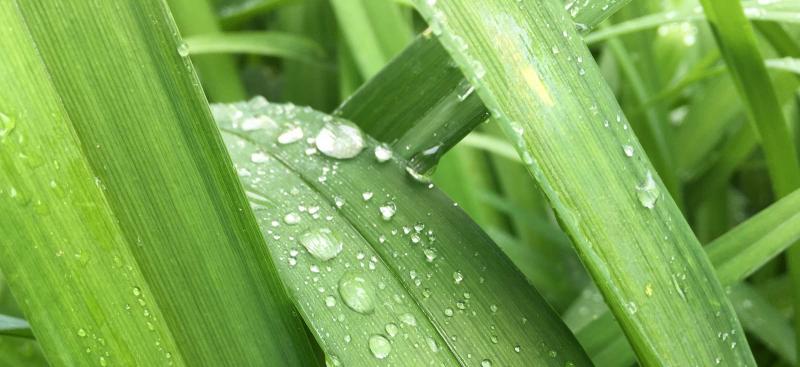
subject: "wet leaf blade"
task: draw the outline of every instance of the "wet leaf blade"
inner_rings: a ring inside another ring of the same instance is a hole
[[[188,59],[179,56],[177,32],[165,5],[159,1],[97,3],[48,1],[0,3],[3,22],[1,43],[8,56],[0,67],[0,75],[11,84],[0,93],[4,131],[0,159],[3,188],[0,202],[9,219],[0,224],[3,241],[0,265],[49,362],[59,365],[270,364],[315,364],[315,360],[301,322],[293,315],[251,212],[241,210],[247,205]]]
[[[288,105],[268,105],[255,100],[248,103],[215,106],[215,113],[265,236],[272,239],[270,249],[284,280],[325,352],[345,365],[374,365],[378,356],[368,342],[374,334],[390,340],[390,353],[383,357],[387,362],[412,365],[427,364],[474,364],[486,360],[496,365],[528,364],[562,366],[569,362],[582,366],[589,363],[565,326],[490,239],[438,190],[414,180],[404,171],[404,161],[396,158],[380,164],[374,155],[375,141],[367,137],[366,148],[351,159],[334,160],[321,149],[348,146],[351,135],[341,135],[334,145],[325,145],[317,133],[327,126],[340,126],[344,120]],[[342,280],[356,275],[364,278],[364,295],[369,295],[372,307],[356,307]],[[242,123],[250,117],[261,116],[262,128],[251,130]],[[322,230],[327,241],[308,241],[319,238]],[[415,320],[411,326],[407,313]]]
[[[642,151],[591,56],[558,1],[551,1],[542,6],[519,7],[509,2],[474,1],[469,3],[439,0],[434,7],[423,1],[415,2],[453,58],[470,81],[483,101],[496,115],[547,196],[588,269],[632,343],[642,364],[673,364],[712,363],[718,358],[744,365],[754,365],[753,358],[733,309],[699,243],[664,187],[654,175],[652,166]],[[715,339],[720,328],[736,330],[737,349]],[[633,158],[623,151],[626,145],[633,147]],[[684,287],[696,290],[687,297]],[[632,256],[645,261],[630,261]]]

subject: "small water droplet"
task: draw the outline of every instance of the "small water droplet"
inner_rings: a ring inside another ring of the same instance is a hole
[[[370,337],[368,342],[369,348],[375,358],[379,359],[383,359],[387,357],[390,353],[392,348],[390,342],[383,335],[375,334]]]
[[[393,157],[393,153],[391,149],[385,144],[380,144],[375,147],[374,151],[374,155],[377,161],[381,163],[385,162],[389,160]]]
[[[16,120],[9,116],[1,112],[0,113],[0,139],[1,139],[11,134],[14,129],[16,125]]]
[[[629,145],[624,145],[623,148],[624,154],[628,157],[632,157],[634,153],[634,149],[633,146]]]
[[[445,308],[444,311],[445,316],[450,317],[451,317],[455,314],[454,313],[453,309],[449,308]]]
[[[411,314],[409,313],[404,313],[399,316],[400,321],[407,325],[412,326],[416,326],[417,324],[416,318]]]
[[[463,280],[463,275],[459,272],[454,272],[453,275],[454,280],[455,284],[460,284]]]
[[[183,41],[178,45],[177,50],[178,54],[182,57],[187,57],[189,54],[189,45],[185,42]]]
[[[491,367],[492,365],[492,364],[491,360],[487,359],[485,359],[481,361],[481,367]]]
[[[347,273],[339,280],[339,292],[341,297],[346,305],[353,310],[359,313],[368,314],[374,312],[374,291],[371,283],[366,278],[354,273]]]
[[[368,191],[367,192],[363,192],[362,195],[363,200],[366,201],[370,200],[373,196],[373,193]]]
[[[396,336],[399,330],[397,325],[393,323],[387,323],[385,327],[385,329],[387,333],[390,337],[392,337]]]
[[[335,297],[328,295],[330,296],[326,296],[325,301],[326,306],[330,308],[335,306],[336,305],[336,301]]]
[[[645,178],[644,182],[636,187],[637,191],[637,195],[640,202],[643,206],[649,209],[653,209],[660,195],[658,186],[652,176],[652,172],[648,171]]]
[[[424,254],[427,262],[433,262],[437,257],[438,256],[436,250],[433,248],[425,248],[423,251]]]
[[[87,332],[82,328],[81,328],[77,331],[77,335],[82,338],[87,336]]]
[[[298,224],[301,220],[300,216],[294,212],[290,212],[285,215],[283,219],[286,224],[293,225]]]
[[[383,219],[387,221],[391,220],[394,215],[395,215],[396,211],[396,206],[394,202],[388,201],[390,202],[387,202],[383,205],[379,207],[379,210]]]
[[[338,123],[326,123],[316,136],[315,143],[318,150],[327,156],[338,159],[349,159],[358,155],[363,149],[365,145],[365,141],[362,133],[359,128],[352,124],[347,122],[342,122]]]
[[[300,140],[304,137],[304,132],[300,126],[292,126],[285,131],[280,134],[277,139],[278,143],[285,145],[290,144],[296,142]]]

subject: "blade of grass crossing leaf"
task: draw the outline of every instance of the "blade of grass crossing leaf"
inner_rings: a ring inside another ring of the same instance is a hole
[[[643,155],[627,156],[625,147],[629,145],[637,152],[641,150],[584,44],[568,19],[560,2],[548,1],[535,7],[513,2],[474,1],[469,3],[440,0],[433,4],[423,1],[415,2],[435,33],[512,139],[558,215],[562,224],[632,343],[642,364],[671,364],[714,363],[718,358],[735,365],[754,365],[753,358],[731,304],[727,300],[699,243]],[[715,340],[720,329],[735,330],[736,347]],[[630,258],[648,259],[641,263]],[[694,290],[687,295],[685,289]]]
[[[371,135],[382,141],[389,143],[404,140],[398,150],[405,158],[416,157],[411,167],[418,172],[428,171],[436,165],[438,159],[488,116],[488,112],[479,97],[473,93],[474,89],[464,78],[460,70],[452,64],[452,59],[429,30],[420,36],[386,67],[340,106],[335,113],[356,122]],[[588,26],[579,30],[586,32],[611,14],[617,7],[601,6],[596,8],[604,8],[603,12],[589,11],[576,13],[573,21]],[[425,150],[438,146],[437,154],[424,155]],[[628,0],[621,0],[614,5],[627,4]],[[425,133],[417,133],[417,129],[424,129]]]
[[[228,55],[205,55],[193,57],[192,61],[199,74],[210,99],[217,102],[230,102],[244,99],[247,95],[240,81],[234,58]],[[170,8],[183,37],[213,34],[221,32],[210,0],[167,0]]]
[[[320,62],[325,56],[323,49],[315,42],[306,38],[286,33],[254,31],[250,32],[236,32],[194,36],[185,39],[190,54],[195,55],[214,53],[247,53],[265,56],[283,57],[287,59],[311,63]]]
[[[180,56],[178,34],[164,3],[153,0],[119,4],[49,1],[33,2],[3,2],[3,49],[14,50],[0,72],[14,86],[0,92],[5,132],[2,144],[3,205],[13,219],[0,224],[5,239],[0,264],[48,359],[56,365],[111,364],[125,365],[200,364],[316,364],[300,320],[294,316],[253,217],[230,164],[188,59]]]
[[[565,326],[510,262],[464,213],[436,189],[411,179],[405,171],[405,162],[396,159],[380,162],[373,153],[376,142],[360,133],[333,133],[339,147],[347,146],[347,150],[328,150],[320,131],[335,132],[342,126],[353,126],[348,122],[307,109],[284,105],[267,105],[255,100],[247,104],[216,106],[216,113],[265,235],[275,240],[271,248],[284,278],[324,349],[344,365],[375,365],[380,360],[399,365],[457,364],[464,365],[588,365],[588,360]],[[277,137],[299,126],[305,136],[316,137],[316,145],[302,139],[286,144],[276,144]],[[250,117],[264,115],[271,121],[263,129],[246,131],[238,124]],[[359,277],[360,293],[355,292],[353,277]]]

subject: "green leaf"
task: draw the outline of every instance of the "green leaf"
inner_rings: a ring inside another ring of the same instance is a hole
[[[0,119],[3,127],[0,155],[0,205],[7,218],[0,223],[0,265],[49,362],[55,365],[183,365],[316,364],[316,360],[300,319],[293,316],[291,308],[229,160],[188,59],[179,55],[177,32],[165,5],[157,0],[101,3],[49,1],[0,2],[0,44],[7,54],[0,68],[0,77],[7,83],[0,93]]]
[[[778,70],[781,70],[797,74],[800,74],[800,59],[788,57],[784,57],[786,58],[772,59],[765,60],[767,67]]]
[[[280,57],[309,63],[320,62],[325,56],[323,49],[317,44],[311,40],[306,38],[287,33],[254,31],[248,32],[242,32],[213,34],[194,36],[185,39],[190,54],[195,55],[211,53],[247,53],[268,56]]]
[[[494,2],[486,0],[466,2],[440,0],[434,5],[421,0],[415,2],[445,47],[510,137],[558,215],[561,223],[631,342],[642,364],[690,365],[700,362],[710,364],[720,358],[731,364],[754,365],[754,361],[737,318],[699,243],[644,155],[591,56],[557,0],[520,8],[516,2]],[[732,339],[722,343],[715,336],[722,329],[736,331]],[[729,348],[732,341],[738,342],[736,348]]]
[[[414,180],[404,170],[405,162],[396,156],[382,162],[376,157],[377,142],[361,134],[351,123],[304,108],[266,103],[257,98],[247,103],[214,106],[216,115],[265,237],[271,239],[270,249],[283,279],[315,336],[331,359],[347,366],[376,365],[379,359],[398,365],[470,365],[482,363],[496,365],[586,365],[590,363],[564,324],[485,234],[465,214],[432,185]],[[251,121],[261,121],[258,129]]]

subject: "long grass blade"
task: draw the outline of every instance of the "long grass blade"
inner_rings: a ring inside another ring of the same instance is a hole
[[[0,224],[3,241],[0,265],[50,363],[57,365],[251,365],[316,364],[316,359],[300,319],[294,315],[256,224],[224,149],[189,60],[181,50],[177,32],[164,2],[152,0],[121,2],[8,1],[0,3],[0,45],[9,52],[0,67],[0,77],[7,86],[0,91],[2,130],[0,206],[7,216]]]
[[[677,364],[712,363],[719,359],[733,365],[755,365],[737,318],[699,243],[647,160],[612,95],[602,80],[597,67],[559,2],[551,1],[535,7],[520,6],[514,2],[473,1],[468,3],[441,0],[434,3],[416,0],[417,6],[489,109],[502,124],[545,193],[593,278],[600,288],[643,364]],[[715,337],[719,330],[735,330],[733,340],[722,342]]]

